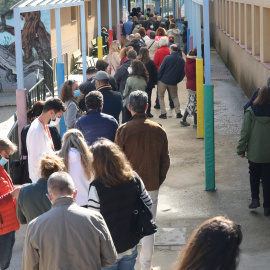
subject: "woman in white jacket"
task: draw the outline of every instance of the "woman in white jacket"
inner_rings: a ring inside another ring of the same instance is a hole
[[[92,155],[85,140],[83,134],[79,130],[75,129],[69,129],[64,135],[63,140],[63,144],[62,148],[59,152],[58,155],[64,159],[64,163],[66,167],[66,171],[69,173],[73,180],[75,187],[78,191],[76,198],[76,203],[83,207],[87,207],[89,186],[90,184],[92,173],[91,165],[92,163]]]

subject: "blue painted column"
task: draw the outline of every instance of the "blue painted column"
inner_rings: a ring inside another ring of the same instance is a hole
[[[160,0],[155,0],[155,12],[161,13],[160,12]]]
[[[81,33],[82,49],[82,53],[83,71],[83,81],[85,82],[87,78],[86,77],[86,67],[87,69],[86,60],[86,33],[85,24],[86,26],[85,19],[85,2],[84,2],[80,5],[81,29]]]
[[[97,0],[97,13],[98,29],[98,37],[101,37],[101,1],[99,0]],[[125,0],[123,0],[123,3],[125,3]]]
[[[190,39],[190,30],[188,27],[187,32],[187,54],[189,52],[190,48],[190,41],[189,43]]]
[[[196,4],[196,16],[197,20],[196,29],[197,47],[197,57],[198,59],[202,59],[201,44],[201,18],[200,5],[198,4]]]
[[[169,4],[169,0],[167,0],[166,4],[167,2],[167,14],[169,17],[170,13]]]
[[[172,6],[174,19],[176,17],[175,6],[175,1],[177,0],[172,0]]]
[[[164,0],[162,0],[162,12],[161,17],[162,15],[162,19],[163,21],[164,11]]]
[[[192,33],[193,39],[193,48],[197,47],[196,31],[197,20],[196,13],[196,5],[197,5],[196,3],[192,1],[192,18],[193,32],[192,30],[193,35]]]
[[[215,190],[215,157],[214,134],[214,117],[213,94],[213,86],[211,83],[211,77],[210,54],[210,38],[209,15],[209,0],[203,0],[203,13],[204,35],[204,50],[205,72],[204,99],[204,115],[205,137],[205,190]]]
[[[55,11],[56,34],[57,54],[57,62],[56,66],[57,76],[57,82],[58,94],[60,93],[61,87],[64,82],[64,63],[62,63],[62,51],[61,32],[61,23],[60,8],[56,8]],[[66,131],[66,128],[64,120],[64,116],[63,118],[62,116],[59,124],[60,132],[60,133],[61,138]]]

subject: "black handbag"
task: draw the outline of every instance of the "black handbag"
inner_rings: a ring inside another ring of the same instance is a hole
[[[12,180],[14,185],[21,185],[27,183],[32,183],[32,182],[29,178],[28,163],[28,159],[22,159],[18,160],[15,160],[11,162],[10,167],[10,176]]]
[[[141,193],[141,186],[140,181],[136,178],[135,178],[137,190],[137,203],[135,208],[133,211],[133,220],[132,220],[135,233],[139,235],[142,239],[145,236],[151,235],[157,232],[157,227],[154,221],[153,220],[153,216],[149,208],[148,207],[140,197]]]

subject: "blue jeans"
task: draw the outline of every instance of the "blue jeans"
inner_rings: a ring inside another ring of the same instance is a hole
[[[12,232],[2,235],[0,235],[0,258],[1,270],[7,269],[9,267],[12,255],[12,252],[13,246],[15,242],[15,231],[12,231]]]
[[[126,255],[116,261],[116,263],[112,266],[108,268],[103,268],[100,270],[135,270],[135,266],[137,257],[137,245],[136,248],[133,250],[131,255]]]

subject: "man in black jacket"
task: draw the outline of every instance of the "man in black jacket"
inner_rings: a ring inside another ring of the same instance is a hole
[[[161,110],[161,114],[158,118],[166,119],[167,117],[164,100],[164,96],[167,86],[169,90],[175,106],[176,118],[181,118],[182,116],[180,109],[180,105],[177,91],[177,84],[182,81],[185,76],[185,70],[184,72],[185,62],[182,57],[179,56],[178,51],[178,45],[174,44],[170,46],[170,52],[171,54],[165,57],[158,72],[158,96]]]
[[[136,52],[138,56],[141,47],[145,47],[146,45],[146,44],[140,41],[141,37],[139,33],[134,34],[136,35],[132,34],[129,37],[130,43],[124,47],[132,46],[135,51],[136,51]]]
[[[125,88],[126,81],[128,77],[129,74],[127,69],[130,67],[131,63],[131,61],[135,60],[137,56],[137,54],[135,50],[132,50],[127,53],[128,61],[124,62],[118,69],[114,77],[119,86],[119,90],[122,95],[123,93],[123,92]]]

